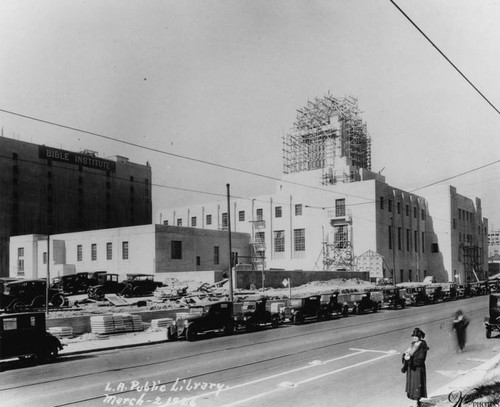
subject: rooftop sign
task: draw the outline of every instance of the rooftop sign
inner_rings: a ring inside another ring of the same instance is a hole
[[[39,146],[39,158],[61,162],[74,165],[79,165],[95,169],[107,171],[115,171],[116,167],[116,163],[110,160],[102,159],[96,156],[71,152],[69,151],[43,146]]]

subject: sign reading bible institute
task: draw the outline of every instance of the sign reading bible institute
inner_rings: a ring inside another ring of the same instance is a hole
[[[67,164],[80,165],[91,168],[107,171],[115,171],[116,167],[116,163],[114,161],[103,159],[93,155],[77,153],[45,146],[39,146],[39,158],[44,159],[67,163]]]

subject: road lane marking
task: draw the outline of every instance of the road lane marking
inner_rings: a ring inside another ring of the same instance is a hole
[[[312,368],[318,366],[316,362],[315,364],[310,364],[297,368],[286,371],[269,376],[244,383],[230,387],[227,387],[221,390],[210,392],[205,393],[197,396],[190,397],[189,399],[194,401],[199,398],[219,394],[223,392],[247,386],[279,377],[288,374]],[[331,359],[320,363],[325,364],[344,359],[364,353],[366,352],[362,350],[359,351]],[[281,390],[281,387],[270,392],[268,393],[272,393],[276,391]],[[228,407],[236,404],[232,403],[225,406]],[[164,404],[159,407],[164,407],[169,404]],[[255,397],[250,398],[245,400],[250,400]]]
[[[355,348],[349,348],[349,350],[365,352],[370,352],[388,354],[399,354],[401,353],[395,350],[384,351],[378,350],[361,349]]]

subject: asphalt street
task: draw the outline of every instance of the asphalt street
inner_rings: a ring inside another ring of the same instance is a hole
[[[313,322],[298,326],[287,325],[248,334],[241,333],[228,337],[213,337],[190,343],[184,341],[85,354],[63,356],[53,364],[35,366],[15,365],[0,374],[0,395],[3,406],[24,406],[34,402],[39,406],[173,405],[210,406],[404,406],[409,404],[404,392],[404,375],[400,373],[401,353],[409,345],[412,329],[417,326],[424,331],[430,348],[427,364],[429,394],[497,354],[500,345],[499,338],[486,339],[482,321],[488,310],[486,296],[464,300],[401,310],[386,310],[376,313],[321,322]],[[457,353],[450,330],[452,317],[460,307],[471,320],[465,353]]]

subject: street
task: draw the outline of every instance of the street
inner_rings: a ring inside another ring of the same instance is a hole
[[[430,348],[427,360],[428,394],[432,393],[464,372],[477,366],[497,352],[498,342],[496,335],[487,341],[482,321],[488,310],[488,296],[400,310],[384,310],[377,313],[306,324],[300,326],[286,325],[249,334],[243,332],[227,337],[208,338],[190,343],[186,341],[62,357],[53,364],[34,366],[12,364],[1,373],[0,397],[2,406],[91,406],[122,405],[254,406],[403,406],[409,404],[404,391],[405,377],[401,372],[401,353],[409,346],[412,329],[418,326],[426,333],[426,340]],[[450,331],[452,316],[459,307],[471,319],[465,353],[457,354]]]

